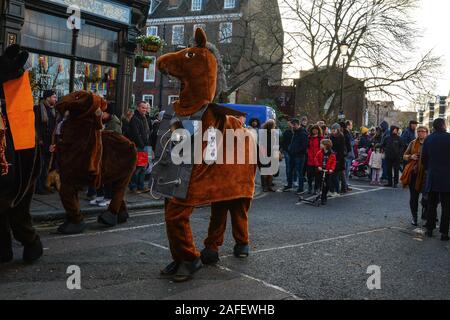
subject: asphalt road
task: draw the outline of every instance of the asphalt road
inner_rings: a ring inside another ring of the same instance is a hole
[[[162,211],[134,212],[129,224],[110,230],[101,229],[95,222],[91,223],[88,233],[77,236],[56,236],[54,226],[38,225],[45,248],[45,255],[39,263],[26,267],[20,262],[21,248],[15,245],[16,262],[0,266],[0,299],[218,299],[450,299],[450,244],[441,242],[437,235],[432,239],[423,239],[410,225],[407,191],[368,187],[364,184],[355,183],[356,189],[348,196],[330,200],[328,206],[319,208],[306,205],[296,205],[296,195],[283,193],[267,194],[254,201],[250,214],[251,257],[243,262],[231,256],[233,245],[230,226],[227,231],[225,244],[221,251],[221,263],[214,267],[204,267],[190,283],[176,284],[159,276],[159,270],[171,260],[167,245]],[[192,221],[196,242],[200,250],[207,231],[210,210],[204,207],[193,214]],[[81,273],[81,290],[68,290],[66,283],[68,277],[67,268],[72,265],[80,266]],[[381,290],[367,289],[367,268],[374,265],[381,268]]]

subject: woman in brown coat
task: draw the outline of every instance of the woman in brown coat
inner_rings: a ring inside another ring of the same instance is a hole
[[[425,171],[422,163],[420,160],[422,152],[423,143],[428,135],[428,128],[422,126],[417,129],[418,138],[410,143],[403,157],[404,160],[408,162],[403,172],[401,179],[402,184],[405,188],[409,186],[410,194],[410,207],[413,218],[412,225],[414,226],[418,226],[418,218],[419,198],[423,188],[425,176]],[[422,216],[422,220],[426,217]]]

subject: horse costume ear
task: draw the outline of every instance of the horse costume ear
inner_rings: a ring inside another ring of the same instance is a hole
[[[204,48],[206,47],[207,39],[207,38],[206,34],[202,28],[197,28],[195,32],[195,41],[197,45],[197,47]]]

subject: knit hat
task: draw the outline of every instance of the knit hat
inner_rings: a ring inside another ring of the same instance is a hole
[[[333,129],[338,130],[342,129],[341,128],[340,124],[336,123],[331,126],[332,131]]]
[[[116,107],[116,103],[112,102],[108,103],[107,106],[106,110],[103,111],[109,114],[114,114]]]
[[[43,99],[49,98],[50,97],[57,94],[56,93],[56,92],[52,90],[45,90],[43,93]]]
[[[361,127],[360,132],[361,130],[361,134],[365,135],[366,134],[369,132],[369,129],[365,127]]]

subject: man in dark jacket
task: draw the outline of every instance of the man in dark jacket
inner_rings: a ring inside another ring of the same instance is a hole
[[[385,156],[387,173],[387,177],[388,183],[385,187],[390,187],[397,188],[399,180],[400,163],[403,156],[403,152],[405,149],[405,145],[403,141],[399,135],[399,128],[395,126],[391,126],[390,135],[386,136],[382,142],[382,146],[385,152]],[[392,174],[394,170],[394,175]]]
[[[438,203],[441,202],[442,210],[442,214],[440,227],[441,237],[441,241],[449,241],[450,207],[450,171],[449,167],[450,159],[450,134],[446,132],[446,127],[445,120],[439,118],[434,121],[433,126],[435,132],[428,137],[423,144],[422,155],[422,161],[427,174],[424,192],[429,194],[427,213],[427,236],[432,237],[436,226],[437,210]]]
[[[285,162],[286,168],[286,178],[288,181],[291,174],[290,162],[289,147],[292,141],[293,135],[293,129],[292,122],[288,120],[288,128],[283,132],[280,146],[280,150],[283,154]]]
[[[56,93],[52,90],[47,90],[43,92],[43,97],[38,105],[34,106],[36,130],[38,138],[41,156],[41,172],[38,178],[36,188],[36,194],[45,195],[51,192],[45,187],[49,169],[51,155],[50,148],[53,143],[52,141],[53,133],[55,129],[57,116],[54,106],[56,105],[57,99]]]
[[[283,191],[288,191],[292,189],[293,185],[293,175],[294,171],[297,172],[299,186],[297,191],[298,195],[304,193],[304,168],[306,161],[306,157],[308,142],[308,134],[305,128],[302,127],[298,119],[292,120],[293,130],[293,138],[288,150],[290,158],[290,170],[291,172],[288,178],[288,184]]]
[[[130,140],[134,142],[139,152],[144,152],[145,148],[149,146],[150,130],[146,116],[147,110],[147,104],[144,100],[138,104],[138,105],[134,115],[131,120],[129,130]],[[144,189],[145,175],[145,167],[138,166],[136,170],[130,183],[130,191],[132,192],[145,193],[149,191],[149,189]]]
[[[401,137],[405,145],[407,146],[413,141],[416,139],[416,131],[418,124],[418,122],[413,120],[414,121],[410,121],[409,126],[402,134]]]

